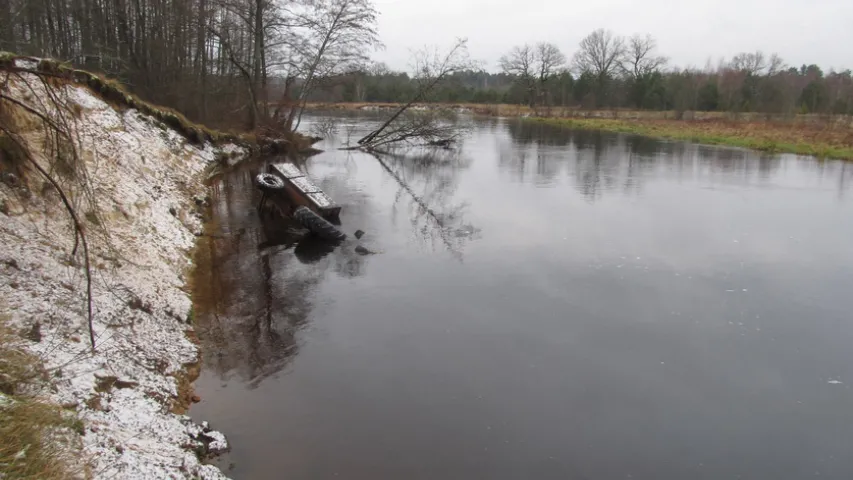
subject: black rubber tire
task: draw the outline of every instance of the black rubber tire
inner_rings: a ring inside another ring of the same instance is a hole
[[[319,237],[327,240],[339,242],[345,240],[347,236],[336,227],[325,219],[306,207],[300,206],[294,211],[293,216],[301,225]]]
[[[255,181],[258,188],[267,193],[283,190],[285,187],[284,181],[279,177],[270,173],[261,173],[256,176]]]

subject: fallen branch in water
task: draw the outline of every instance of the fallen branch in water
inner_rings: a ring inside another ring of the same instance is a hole
[[[415,73],[414,79],[418,87],[414,96],[397,110],[383,123],[377,128],[357,141],[357,146],[344,148],[351,150],[358,149],[373,150],[397,143],[406,143],[412,145],[448,146],[457,140],[460,136],[456,125],[441,123],[436,115],[404,115],[415,103],[426,100],[432,92],[454,73],[473,68],[475,64],[469,58],[467,48],[467,39],[458,39],[446,54],[436,49],[425,48],[414,55]]]
[[[409,147],[420,146],[450,148],[467,134],[469,128],[457,122],[442,119],[440,115],[433,113],[419,112],[400,116],[393,122],[387,125],[380,134],[374,135],[369,143],[355,146],[344,147],[343,150],[355,150],[376,151],[391,148],[397,146],[405,146]]]

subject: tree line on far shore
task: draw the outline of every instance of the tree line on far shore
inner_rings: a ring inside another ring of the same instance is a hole
[[[625,38],[600,28],[586,36],[569,59],[557,45],[542,42],[514,47],[500,59],[497,74],[478,68],[453,69],[421,99],[424,72],[398,73],[370,60],[371,53],[381,45],[377,28],[378,12],[372,0],[0,0],[0,50],[18,54],[56,58],[119,80],[144,99],[176,109],[193,120],[220,128],[291,131],[299,127],[302,110],[309,101],[344,102],[406,102],[412,100],[463,103],[504,103],[544,107],[618,108],[747,112],[853,114],[853,81],[850,70],[823,72],[817,65],[787,66],[780,57],[759,52],[741,54],[715,67],[681,69],[670,66],[649,34]],[[442,57],[427,48],[420,55],[434,60]]]
[[[744,52],[715,66],[709,65],[702,69],[673,67],[658,51],[655,39],[651,35],[618,36],[607,30],[599,29],[584,37],[571,60],[556,45],[549,43],[524,44],[513,48],[499,59],[499,73],[491,73],[481,69],[455,73],[446,84],[433,95],[431,101],[457,103],[515,104],[533,107],[575,107],[593,109],[625,108],[634,109],[692,111],[756,112],[775,114],[817,113],[824,114],[853,114],[853,77],[850,70],[825,72],[816,65],[789,66],[778,55],[759,52]],[[408,74],[389,70],[386,66],[379,64],[365,70],[327,79],[324,87],[313,92],[311,100],[330,102],[400,102],[408,97],[413,87]]]

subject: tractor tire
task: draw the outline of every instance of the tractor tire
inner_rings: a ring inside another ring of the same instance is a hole
[[[339,242],[345,240],[347,236],[336,227],[325,219],[306,207],[300,206],[294,211],[293,216],[301,225],[319,237],[330,241]]]
[[[267,173],[261,173],[256,176],[255,180],[256,184],[261,191],[265,193],[270,193],[279,191],[284,189],[285,187],[284,181],[279,177],[273,174]]]

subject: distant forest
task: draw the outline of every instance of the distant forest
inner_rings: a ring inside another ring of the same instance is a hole
[[[599,77],[590,72],[575,73],[565,70],[550,76],[533,91],[527,88],[523,77],[515,74],[468,71],[455,73],[429,100],[436,102],[498,104],[521,104],[533,106],[555,106],[593,109],[620,108],[654,110],[752,112],[780,114],[812,113],[829,114],[853,114],[853,78],[850,70],[825,73],[815,64],[789,68],[777,72],[740,70],[725,66],[713,69],[666,69],[635,77],[628,75],[610,75]],[[311,100],[321,102],[403,102],[410,97],[416,87],[405,72],[357,72],[328,81],[324,87],[312,94]]]
[[[253,129],[275,122],[290,129],[298,127],[302,108],[308,102],[403,102],[414,98],[418,83],[418,72],[396,72],[369,59],[380,43],[377,28],[378,11],[371,0],[0,0],[0,50],[26,55],[53,57],[120,80],[144,99],[175,108],[192,119],[215,126],[238,126]],[[574,107],[593,109],[623,108],[685,111],[690,110],[739,112],[853,114],[853,81],[850,70],[825,72],[815,65],[789,66],[780,57],[757,52],[740,54],[717,65],[699,69],[674,67],[657,48],[654,38],[647,35],[621,36],[602,29],[592,32],[577,45],[534,43],[511,48],[496,65],[478,65],[453,73],[423,101]]]
[[[827,114],[853,114],[853,77],[850,70],[826,72],[816,65],[788,66],[778,55],[766,55],[762,52],[742,53],[713,67],[683,69],[668,65],[667,58],[657,54],[654,37],[636,35],[627,39],[599,29],[583,40],[572,60],[567,60],[556,45],[544,43],[517,47],[500,59],[498,74],[479,69],[457,72],[430,98],[436,102],[502,104],[572,107],[592,109],[623,108],[634,109],[689,111],[756,112],[778,114],[814,113]],[[369,70],[349,73],[336,79],[328,79],[327,84],[312,95],[312,100],[328,102],[403,102],[411,96],[415,86],[407,73],[391,71],[381,64]]]

